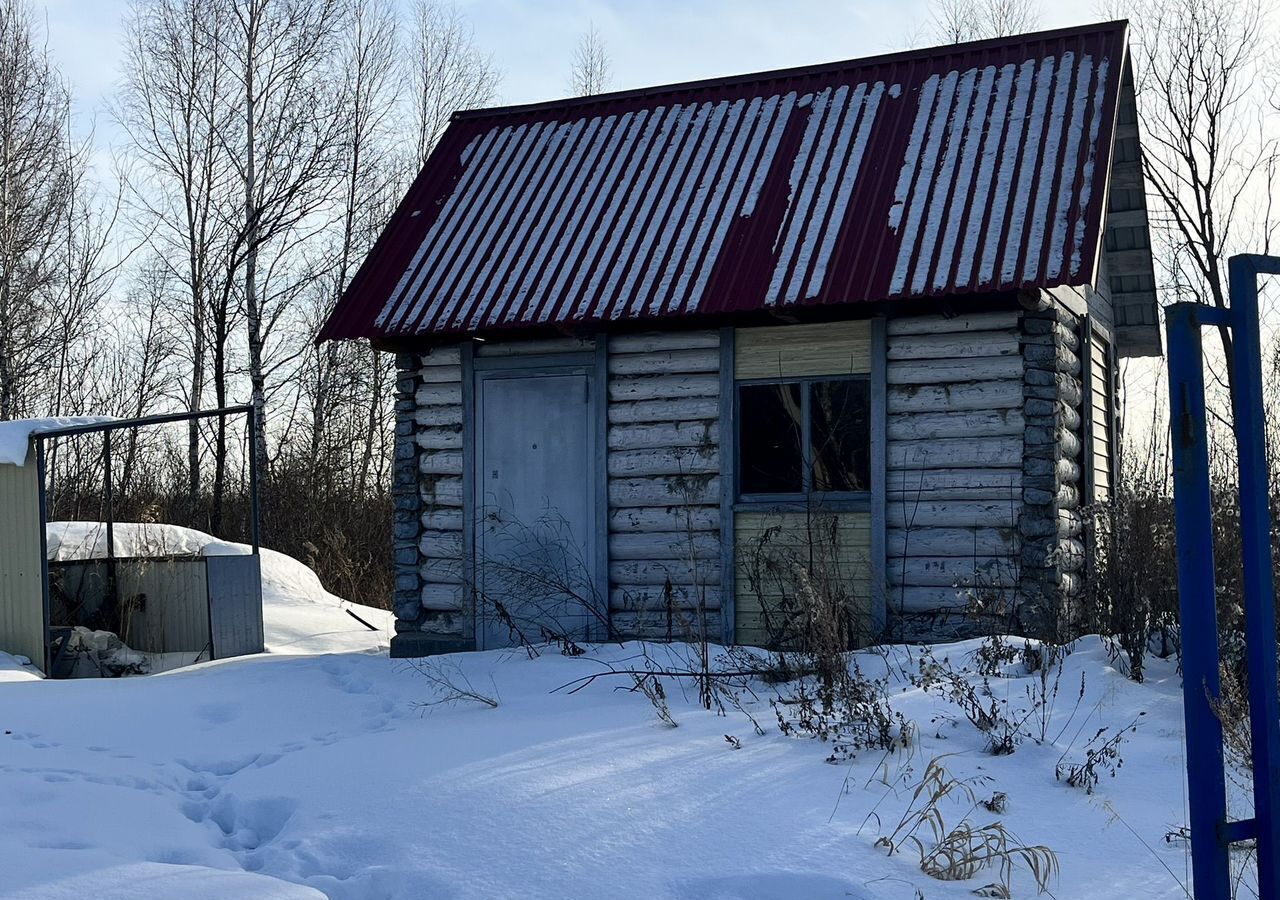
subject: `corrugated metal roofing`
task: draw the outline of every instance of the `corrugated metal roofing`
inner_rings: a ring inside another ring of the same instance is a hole
[[[457,115],[324,328],[321,337],[406,337],[495,331],[540,325],[568,325],[1094,283],[1127,27],[1120,22],[796,70]]]

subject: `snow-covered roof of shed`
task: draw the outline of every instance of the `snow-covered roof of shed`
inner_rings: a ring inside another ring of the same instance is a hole
[[[24,465],[28,453],[31,437],[36,434],[57,431],[64,429],[115,421],[114,417],[106,416],[71,416],[69,417],[53,417],[0,421],[0,464]]]
[[[321,333],[321,339],[362,337],[394,339],[795,308],[810,306],[1095,283],[1121,79],[1126,61],[1126,23],[1116,22],[812,67],[456,115]]]

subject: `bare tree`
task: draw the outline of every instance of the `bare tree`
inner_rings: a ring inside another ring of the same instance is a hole
[[[408,84],[413,96],[414,145],[419,164],[424,163],[455,111],[486,106],[496,98],[500,75],[491,58],[476,45],[473,28],[453,5],[430,0],[414,0],[406,58]]]
[[[593,22],[580,39],[574,53],[570,76],[569,90],[573,96],[584,96],[601,93],[608,89],[612,81],[612,64],[605,43]]]
[[[83,163],[67,139],[65,128],[69,115],[69,93],[40,43],[31,10],[23,0],[0,0],[0,418],[11,418],[30,410],[29,390],[57,357],[59,319],[56,313],[57,262],[64,245],[67,216],[74,200],[74,173]]]
[[[402,180],[403,161],[394,150],[394,127],[398,85],[398,66],[395,11],[386,0],[356,0],[342,43],[342,72],[341,185],[336,232],[328,252],[333,257],[326,267],[331,274],[326,290],[314,293],[319,302],[310,319],[312,335],[333,308],[350,279],[355,264],[371,246],[390,203]],[[371,348],[330,341],[314,350],[304,373],[311,416],[309,459],[313,479],[331,455],[327,446],[330,422],[345,411],[355,414],[370,431],[384,427],[384,418],[376,412],[387,405],[382,393],[366,394],[365,383],[376,382],[383,361]],[[366,479],[374,436],[343,431],[347,447],[363,444],[367,450],[359,466],[360,480]]]
[[[1136,89],[1143,137],[1143,169],[1155,203],[1152,213],[1159,261],[1165,266],[1165,296],[1226,307],[1229,294],[1223,259],[1247,246],[1265,251],[1276,227],[1269,208],[1280,149],[1264,117],[1267,107],[1258,89],[1269,49],[1263,10],[1258,0],[1158,0],[1137,10],[1135,52]],[[1225,326],[1219,330],[1226,358],[1230,359],[1231,335]],[[1230,365],[1225,366],[1224,382],[1230,393],[1233,379]]]
[[[217,37],[228,24],[228,10],[220,0],[138,0],[126,21],[124,79],[112,111],[130,138],[129,153],[141,171],[129,184],[139,227],[151,245],[156,263],[166,266],[185,295],[176,325],[187,337],[174,347],[189,359],[185,406],[194,412],[203,406],[212,361],[220,406],[226,402],[227,346],[232,330],[229,305],[221,303],[216,288],[219,272],[226,270],[231,239],[230,206],[233,201],[231,170],[219,136],[231,127],[234,106],[228,92],[232,82]],[[188,501],[194,509],[201,492],[201,451],[199,425],[193,421],[188,430]],[[215,337],[214,360],[210,360],[209,337]]]
[[[1040,24],[1041,14],[1038,0],[935,0],[931,5],[930,20],[926,28],[927,36],[941,43],[958,43],[1013,35],[1034,30]]]
[[[222,136],[243,192],[243,213],[237,222],[234,261],[242,266],[241,292],[247,330],[248,374],[255,421],[252,446],[260,474],[268,475],[266,395],[268,370],[265,354],[269,333],[296,294],[293,284],[270,291],[265,284],[270,276],[283,274],[290,242],[319,232],[324,224],[317,221],[331,199],[337,175],[341,142],[337,75],[334,62],[346,9],[341,0],[232,0],[232,22],[224,48],[239,88],[238,129]],[[265,267],[263,256],[269,251],[276,255]]]

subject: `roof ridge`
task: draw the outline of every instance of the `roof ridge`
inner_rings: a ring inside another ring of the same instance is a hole
[[[904,50],[813,65],[807,65],[686,81],[583,96],[457,111],[452,114],[451,121],[470,120],[548,110],[558,110],[636,98],[657,97],[670,93],[716,87],[736,87],[782,79],[861,69],[907,60],[921,60],[977,52],[1003,46],[1010,47],[1085,35],[1127,29],[1129,24],[1127,18],[1108,21],[923,48]]]

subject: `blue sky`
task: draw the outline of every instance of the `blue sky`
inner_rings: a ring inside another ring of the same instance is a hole
[[[929,8],[922,0],[600,0],[457,0],[456,6],[473,22],[478,43],[491,54],[504,74],[501,100],[505,103],[533,102],[564,95],[571,56],[580,36],[592,21],[607,43],[614,69],[613,87],[619,89],[871,55],[921,43]],[[110,144],[112,129],[102,103],[119,75],[121,21],[128,11],[129,0],[45,0],[50,50],[75,91],[83,124],[96,119],[97,134]],[[1045,4],[1042,27],[1071,25],[1096,19],[1088,2]]]

